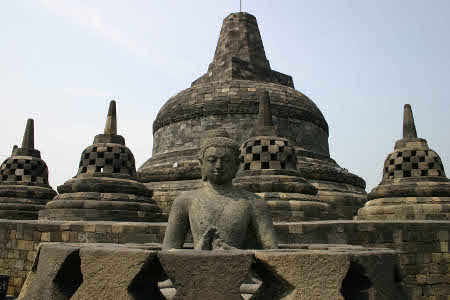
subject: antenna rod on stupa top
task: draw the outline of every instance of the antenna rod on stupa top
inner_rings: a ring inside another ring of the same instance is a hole
[[[242,12],[242,0],[240,0],[240,12]]]
[[[417,133],[414,121],[413,113],[412,112],[411,105],[409,104],[405,104],[404,107],[403,129],[403,138],[417,138]]]
[[[28,119],[27,122],[25,132],[23,138],[22,147],[20,148],[29,149],[34,149],[34,120],[32,119]]]
[[[113,100],[111,100],[108,112],[105,128],[104,133],[105,134],[117,135],[117,126],[116,107],[116,102]]]

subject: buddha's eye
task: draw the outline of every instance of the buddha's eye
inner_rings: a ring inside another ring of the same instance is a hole
[[[210,162],[216,162],[217,158],[215,157],[209,157],[206,159]]]

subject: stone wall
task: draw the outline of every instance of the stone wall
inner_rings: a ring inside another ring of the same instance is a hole
[[[18,295],[20,291],[28,273],[31,269],[39,243],[44,242],[91,243],[117,243],[121,244],[132,243],[161,243],[165,232],[166,223],[142,223],[92,222],[69,222],[35,221],[18,221],[0,220],[0,274],[5,274],[11,276],[8,289],[8,295]]]
[[[398,250],[400,254],[401,269],[413,300],[447,300],[450,293],[450,262],[449,245],[450,221],[320,221],[318,222],[276,223],[275,225],[280,243],[285,244],[319,243],[326,244],[349,244],[370,247],[383,247]],[[62,222],[40,221],[16,221],[0,220],[0,274],[7,274],[12,276],[8,293],[18,295],[34,259],[38,244],[42,242],[92,243],[162,243],[166,223],[127,223],[105,222]]]
[[[199,148],[201,141],[205,138],[208,131],[220,128],[224,128],[240,145],[246,140],[251,137],[251,130],[255,126],[259,103],[255,102],[248,105],[246,109],[252,108],[253,114],[226,114],[196,118],[172,123],[158,130],[154,133],[153,160],[162,154],[182,151]],[[274,123],[281,135],[306,149],[318,150],[320,154],[328,155],[328,135],[323,129],[307,120],[297,120],[293,118],[282,118],[274,115]]]
[[[335,244],[346,243],[354,245],[361,245],[367,247],[383,247],[398,250],[400,254],[401,271],[410,294],[411,300],[448,300],[450,293],[450,260],[449,245],[450,221],[321,221],[319,222],[287,223],[278,223],[276,227],[280,243],[294,244],[299,243],[325,243]]]

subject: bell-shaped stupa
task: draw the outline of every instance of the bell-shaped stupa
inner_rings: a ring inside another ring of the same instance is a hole
[[[330,218],[330,206],[322,202],[315,196],[319,190],[301,176],[297,167],[297,159],[294,148],[289,140],[279,137],[273,123],[270,102],[270,96],[267,90],[260,99],[259,114],[256,126],[252,131],[252,137],[243,143],[240,149],[240,168],[233,183],[237,187],[256,193],[265,199],[272,211],[272,220],[277,221],[310,221]]]
[[[45,162],[41,158],[40,152],[34,148],[34,123],[33,119],[28,119],[23,140],[22,147],[14,146],[11,157],[5,160],[0,168],[0,219],[6,219],[27,220],[38,219],[38,212],[45,207],[46,203],[58,194],[49,186],[48,179],[48,168]]]
[[[39,219],[46,220],[84,220],[107,221],[124,221],[145,222],[158,220],[160,209],[151,198],[153,192],[137,180],[134,155],[125,145],[125,138],[117,134],[116,101],[111,101],[108,113],[104,134],[97,135],[94,139],[94,143],[82,152],[77,175],[58,187],[59,195],[46,205],[45,209],[40,212]]]
[[[385,219],[390,220],[394,219],[419,220],[450,220],[450,180],[446,177],[441,159],[437,153],[429,148],[426,139],[418,138],[410,104],[404,105],[403,138],[396,142],[394,152],[390,153],[384,163],[382,182],[367,195],[369,200],[364,207],[359,210],[358,219]]]
[[[260,97],[269,92],[271,96],[271,106],[274,123],[278,131],[278,136],[289,140],[297,158],[298,167],[303,177],[307,179],[319,190],[318,197],[330,204],[342,219],[352,219],[367,200],[364,180],[340,168],[330,156],[328,143],[329,131],[328,124],[316,104],[306,96],[295,89],[292,77],[273,70],[266,56],[256,18],[248,13],[231,13],[223,23],[213,61],[209,66],[207,73],[192,83],[191,87],[179,93],[168,100],[159,112],[153,124],[153,156],[139,168],[140,180],[155,191],[155,199],[163,207],[164,213],[168,214],[172,200],[183,191],[200,187],[201,183],[198,156],[201,141],[207,137],[207,131],[223,128],[240,144],[252,137],[252,130],[258,117]]]

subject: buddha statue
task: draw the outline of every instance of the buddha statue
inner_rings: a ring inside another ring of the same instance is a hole
[[[225,131],[219,130],[214,132],[201,146],[199,159],[203,178],[206,183],[202,188],[184,193],[174,200],[169,217],[168,224],[163,244],[163,250],[176,249],[182,249],[189,229],[190,228],[192,234],[195,250],[235,249],[273,249],[278,247],[269,207],[263,199],[255,194],[242,189],[233,187],[232,182],[239,168],[239,146],[234,140],[230,139]]]

